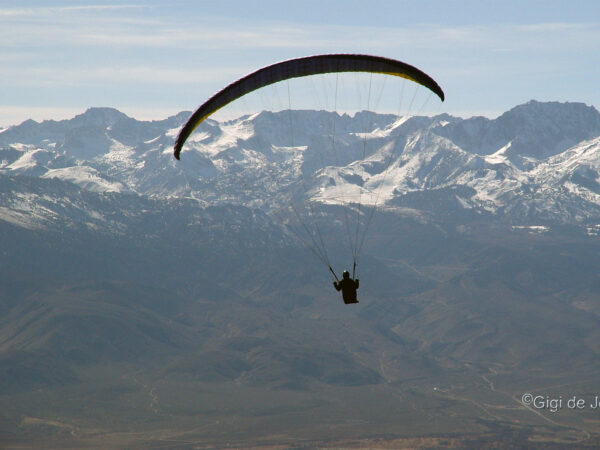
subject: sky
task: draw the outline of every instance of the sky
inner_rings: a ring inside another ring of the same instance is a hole
[[[67,119],[92,107],[113,107],[137,119],[163,119],[184,110],[190,111],[226,85],[252,71],[281,60],[322,53],[367,53],[402,60],[428,73],[443,87],[447,98],[438,111],[462,117],[481,115],[493,118],[515,106],[533,99],[540,101],[572,101],[600,107],[600,1],[529,0],[481,1],[467,0],[366,0],[319,0],[105,1],[0,1],[0,128],[30,120]]]

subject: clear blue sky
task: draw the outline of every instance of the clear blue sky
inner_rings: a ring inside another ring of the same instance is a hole
[[[462,0],[330,1],[325,0],[265,1],[220,0],[204,1],[20,1],[0,1],[0,126],[14,125],[30,117],[36,120],[69,118],[93,106],[111,106],[139,119],[161,119],[183,110],[192,110],[218,89],[251,71],[276,61],[313,54],[337,52],[368,53],[396,58],[417,66],[434,77],[445,90],[447,98],[440,111],[461,116],[480,114],[492,117],[531,99],[543,101],[576,101],[600,107],[600,1],[555,0],[481,1]]]

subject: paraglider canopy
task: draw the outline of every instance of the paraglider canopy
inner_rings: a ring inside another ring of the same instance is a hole
[[[356,54],[326,54],[293,59],[277,63],[260,69],[232,83],[211,97],[194,112],[177,137],[174,149],[174,158],[179,159],[183,145],[192,132],[208,117],[224,106],[241,97],[255,90],[287,79],[334,72],[365,72],[386,74],[408,79],[428,88],[444,102],[444,93],[438,84],[429,76],[415,67],[400,61],[384,57]]]

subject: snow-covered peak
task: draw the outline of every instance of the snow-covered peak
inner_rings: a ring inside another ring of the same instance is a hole
[[[72,124],[76,126],[92,126],[102,128],[108,128],[113,126],[120,121],[134,120],[116,109],[105,107],[94,107],[87,110],[82,114],[75,116],[72,120]]]
[[[510,143],[505,155],[517,164],[520,158],[532,158],[538,160],[557,154],[582,141],[600,135],[600,113],[593,107],[580,103],[539,102],[533,101],[515,107],[493,120],[482,117],[476,117],[452,123],[438,128],[436,132],[450,139],[462,148],[470,152],[485,155],[495,153]]]

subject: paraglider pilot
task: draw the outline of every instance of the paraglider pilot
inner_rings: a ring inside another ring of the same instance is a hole
[[[333,284],[337,291],[342,291],[342,296],[345,304],[349,304],[358,303],[357,296],[357,292],[356,292],[359,287],[359,280],[350,278],[350,275],[348,271],[343,271],[343,279],[340,281],[334,281]]]

